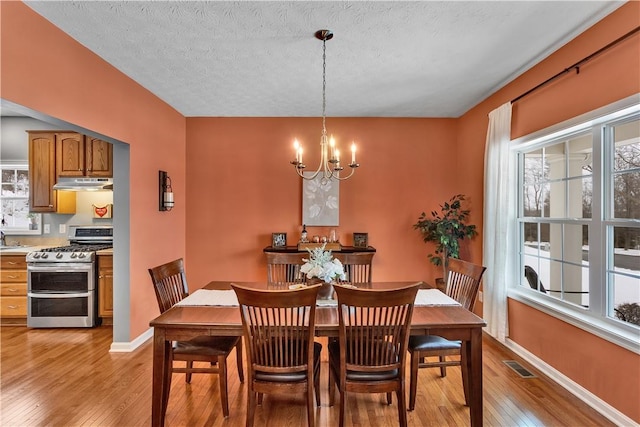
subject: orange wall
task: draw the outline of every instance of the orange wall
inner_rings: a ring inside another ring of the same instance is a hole
[[[640,423],[640,385],[640,356],[515,301],[509,300],[509,327],[511,339],[634,420]],[[571,73],[516,103],[513,108],[512,138],[528,134],[640,92],[640,33],[636,35],[581,67],[580,74]],[[484,152],[488,116],[489,112],[632,30],[640,24],[640,2],[629,2],[533,68],[461,117],[458,126],[458,156],[462,165],[475,172],[481,160],[473,157]],[[482,187],[463,180],[460,189],[478,200],[482,198]]]
[[[79,44],[22,3],[2,1],[0,5],[1,25],[1,98],[130,144],[130,315],[130,338],[134,339],[148,328],[148,321],[158,315],[154,294],[146,268],[183,255],[185,246],[184,228],[186,209],[184,201],[185,171],[185,119],[165,103]],[[176,193],[176,208],[169,213],[158,212],[158,169],[167,170],[173,179],[173,186]]]
[[[211,280],[265,280],[266,274],[263,248],[270,245],[272,232],[286,232],[290,246],[297,242],[302,226],[301,201],[302,183],[289,162],[293,157],[292,141],[296,136],[305,146],[304,160],[309,169],[317,167],[321,126],[321,118],[187,118],[187,240],[188,276],[191,288],[199,288]],[[450,172],[456,161],[450,150],[455,143],[455,119],[439,119],[327,118],[327,127],[344,151],[353,138],[358,144],[357,160],[361,165],[352,178],[340,183],[340,226],[336,227],[342,244],[352,245],[352,232],[368,232],[370,244],[377,249],[373,269],[374,280],[431,280],[438,272],[427,260],[428,247],[423,243],[420,235],[412,226],[422,211],[430,211],[457,192],[458,174]],[[329,228],[309,227],[309,234],[328,234]]]

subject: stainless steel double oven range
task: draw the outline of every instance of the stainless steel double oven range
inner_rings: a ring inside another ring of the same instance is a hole
[[[96,251],[111,248],[113,244],[113,226],[69,226],[69,245],[39,250],[27,254],[28,294],[27,326],[35,328],[74,327],[92,327],[98,325],[97,309],[98,305]]]

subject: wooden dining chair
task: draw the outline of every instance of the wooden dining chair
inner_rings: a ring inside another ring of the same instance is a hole
[[[408,287],[392,290],[378,290],[349,288],[338,285],[335,286],[338,302],[339,340],[329,342],[329,405],[333,406],[335,399],[335,389],[340,390],[340,427],[344,425],[347,392],[366,393],[387,393],[387,403],[391,405],[391,393],[396,392],[398,403],[399,426],[403,427],[407,425],[405,390],[405,370],[407,345],[411,320],[416,293],[421,284],[417,283]]]
[[[185,373],[185,381],[190,384],[193,373],[203,373],[218,374],[223,415],[228,418],[229,412],[227,385],[227,371],[226,360],[232,350],[236,348],[237,368],[240,381],[244,382],[242,342],[242,337],[199,336],[188,341],[178,341],[173,343],[170,356],[172,373]],[[189,294],[184,267],[183,259],[178,259],[150,269],[149,270],[161,314],[166,311]],[[183,361],[187,364],[184,368],[173,366],[173,361]],[[197,362],[206,362],[210,365],[206,367],[194,367],[192,363]],[[170,388],[170,375],[167,390]]]
[[[466,369],[466,365],[462,364],[460,358],[448,361],[447,356],[461,356],[462,343],[458,341],[452,341],[436,335],[411,336],[409,340],[409,349],[411,360],[409,410],[413,410],[415,405],[417,386],[418,369],[440,367],[441,377],[446,377],[446,366],[461,366],[465,399],[468,405],[469,398],[468,381]],[[486,268],[459,259],[449,258],[448,263],[448,273],[445,293],[454,299],[467,309],[473,311],[482,276]],[[438,357],[438,361],[428,361],[427,357]]]
[[[304,263],[303,259],[306,255],[303,253],[286,253],[266,252],[267,264],[267,282],[273,288],[277,288],[288,289],[289,285],[305,283],[306,279],[300,272],[300,268]]]
[[[262,394],[278,393],[283,394],[304,393],[306,397],[308,425],[313,427],[315,423],[315,409],[312,401],[315,389],[316,405],[320,406],[319,380],[321,344],[314,342],[316,301],[319,286],[310,286],[293,290],[259,290],[246,288],[232,284],[239,302],[245,340],[247,345],[248,377],[249,381],[246,426],[253,427],[256,405],[262,402]]]
[[[366,287],[372,283],[372,261],[375,254],[374,252],[367,252],[345,253],[338,252],[333,253],[334,257],[341,261],[344,267],[346,276],[345,282],[347,282],[359,287]]]

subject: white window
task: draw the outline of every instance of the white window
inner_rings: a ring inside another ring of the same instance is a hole
[[[519,294],[534,301],[548,312],[564,319],[570,318],[606,331],[625,331],[629,337],[637,336],[640,329],[640,110],[636,100],[635,106],[623,109],[612,107],[592,114],[587,121],[584,117],[544,132],[515,141],[518,169],[518,207],[517,211],[518,247],[517,262],[521,275],[515,286]]]
[[[29,189],[28,166],[21,164],[12,165],[8,164],[1,164],[0,169],[1,180],[0,187],[0,230],[7,234],[41,234],[41,214],[29,213]]]

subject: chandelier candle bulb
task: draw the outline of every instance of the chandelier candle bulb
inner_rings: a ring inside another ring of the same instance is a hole
[[[355,158],[356,148],[355,142],[352,142],[351,148],[352,158],[351,160],[352,164],[355,164],[356,162]]]
[[[332,135],[329,142],[330,148],[331,159],[333,159],[336,157],[335,144],[335,140]]]

